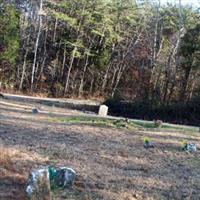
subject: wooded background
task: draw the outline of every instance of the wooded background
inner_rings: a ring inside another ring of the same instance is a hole
[[[12,89],[28,93],[42,93],[48,96],[61,97],[100,98],[106,99],[112,97],[121,101],[136,102],[150,101],[157,105],[168,105],[173,102],[181,102],[186,103],[192,101],[200,96],[200,12],[198,7],[183,6],[180,0],[175,4],[163,4],[159,1],[137,0],[66,0],[22,0],[10,1],[0,0],[0,88],[6,90]]]

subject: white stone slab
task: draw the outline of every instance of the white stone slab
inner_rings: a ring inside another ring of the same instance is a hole
[[[105,105],[101,105],[99,109],[99,111],[98,115],[104,117],[106,117],[108,113],[108,107]]]

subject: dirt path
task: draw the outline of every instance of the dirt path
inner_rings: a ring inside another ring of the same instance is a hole
[[[54,98],[46,98],[29,96],[17,95],[13,94],[3,93],[4,98],[5,98],[10,101],[15,101],[25,103],[29,102],[30,103],[35,104],[39,103],[39,104],[51,106],[54,105],[58,107],[64,108],[68,108],[80,110],[86,110],[94,112],[97,112],[100,104],[101,104],[101,102],[96,100],[90,100],[78,99]]]
[[[83,125],[69,125],[50,122],[49,118],[57,118],[63,115],[67,116],[84,115],[83,113],[76,111],[47,107],[43,107],[43,113],[35,115],[31,113],[32,104],[24,104],[20,106],[15,105],[16,102],[10,102],[13,106],[0,102],[0,178],[0,200],[26,200],[24,190],[29,170],[44,165],[68,166],[73,168],[77,171],[78,177],[74,187],[68,191],[61,191],[55,192],[54,199],[60,200],[65,199],[76,200],[74,199],[87,200],[95,199],[106,200],[117,200],[152,199],[156,200],[169,199],[181,200],[185,199],[200,200],[200,153],[190,154],[181,151],[179,143],[183,140],[190,140],[198,144],[200,138],[198,133],[190,134],[179,132],[160,132],[138,131],[133,132],[126,130],[99,127]],[[143,138],[146,136],[151,137],[156,144],[156,148],[149,150],[143,148]]]

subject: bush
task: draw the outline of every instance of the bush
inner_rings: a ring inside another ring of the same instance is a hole
[[[54,90],[53,88],[54,92],[53,96],[58,97],[62,96],[63,94],[64,89],[63,85],[59,82],[56,82],[54,85]]]
[[[150,120],[159,119],[166,122],[182,124],[199,126],[200,122],[200,98],[197,98],[187,103],[181,102],[175,102],[168,105],[165,105],[159,104],[155,102],[149,101],[145,101],[127,102],[120,100],[117,101],[112,99],[107,100],[105,103],[109,108],[109,112],[113,115],[126,117],[138,119]]]
[[[161,128],[163,123],[161,120],[154,120],[154,126],[157,128]]]

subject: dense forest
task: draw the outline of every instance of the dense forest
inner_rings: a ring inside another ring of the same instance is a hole
[[[163,4],[162,1],[136,0],[20,0],[0,0],[0,90],[15,90],[27,93],[42,93],[48,96],[61,97],[98,98],[111,98],[131,102],[142,102],[146,101],[161,105],[168,105],[173,102],[192,102],[200,96],[200,12],[198,7],[184,6],[180,0],[175,4]]]

